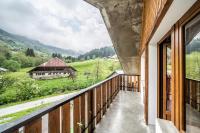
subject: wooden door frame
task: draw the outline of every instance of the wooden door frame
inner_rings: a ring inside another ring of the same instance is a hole
[[[160,96],[161,79],[164,79],[162,78],[161,77],[161,70],[163,70],[163,68],[160,68],[164,66],[162,65],[161,67],[160,62],[161,64],[160,59],[164,57],[162,56],[161,58],[160,54],[163,54],[163,48],[162,49],[162,51],[160,48],[162,44],[162,47],[164,46],[163,44],[164,40],[171,36],[171,30],[169,30],[162,38],[158,43],[157,46],[157,63],[158,61],[157,68],[157,118],[159,118],[163,119],[164,115],[164,110],[166,109],[163,109],[163,108],[165,105],[164,106],[162,101],[162,104],[160,102],[161,99]],[[162,111],[161,113],[160,110],[162,107]],[[167,88],[162,89],[164,90]],[[162,95],[164,93],[163,91]],[[161,105],[162,105],[163,106],[159,106]]]

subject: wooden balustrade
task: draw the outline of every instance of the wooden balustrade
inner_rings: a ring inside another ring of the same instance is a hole
[[[140,76],[138,75],[133,75],[135,76],[131,75],[120,75],[122,76],[118,78],[120,78],[121,86],[120,84],[120,89],[123,90],[131,91],[140,92]]]
[[[61,101],[52,106],[44,108],[38,111],[33,113],[13,122],[0,126],[0,132],[5,133],[18,133],[22,132],[29,133],[40,133],[43,131],[51,133],[68,133],[72,132],[75,133],[92,132],[97,124],[101,121],[103,115],[105,115],[107,110],[114,99],[117,95],[120,89],[129,91],[134,90],[139,91],[139,76],[123,75],[116,75],[109,78],[97,84],[85,89],[78,92],[72,96]],[[44,122],[47,126],[44,130]],[[47,115],[49,117],[43,117]],[[127,89],[124,88],[127,87]]]

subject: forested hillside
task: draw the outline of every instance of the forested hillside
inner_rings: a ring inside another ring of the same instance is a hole
[[[95,49],[88,52],[84,54],[79,56],[78,58],[81,59],[85,59],[83,60],[98,58],[99,57],[100,58],[107,57],[115,55],[115,53],[114,48],[110,46],[111,47],[104,47],[99,49]]]
[[[24,50],[28,48],[32,48],[33,49],[37,52],[40,52],[48,54],[57,53],[59,53],[66,56],[76,56],[80,55],[79,53],[74,51],[70,49],[63,49],[51,46],[46,45],[36,40],[31,39],[26,37],[13,34],[7,32],[1,29],[0,30],[0,43],[4,43],[5,44],[11,48],[16,51],[20,50]]]

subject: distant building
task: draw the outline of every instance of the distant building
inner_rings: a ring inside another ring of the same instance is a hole
[[[65,63],[65,62],[60,59],[56,57],[57,58],[53,58],[46,62],[34,68],[28,72],[31,78],[38,79],[51,79],[61,77],[67,77],[73,75],[75,75],[76,71],[77,70],[70,66],[67,66]]]

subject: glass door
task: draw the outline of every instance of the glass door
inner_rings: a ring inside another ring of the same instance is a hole
[[[200,133],[200,14],[199,14],[188,23],[185,26],[185,30],[184,28],[185,34],[185,98],[186,126],[186,133]]]

